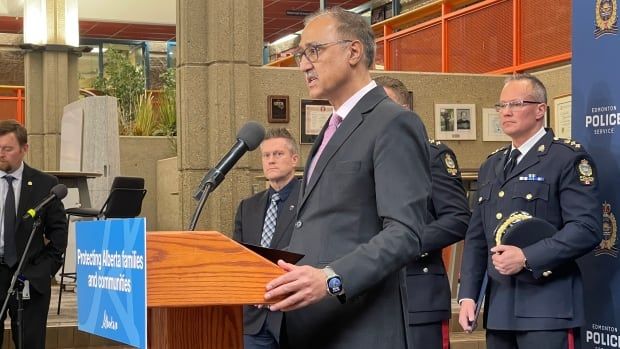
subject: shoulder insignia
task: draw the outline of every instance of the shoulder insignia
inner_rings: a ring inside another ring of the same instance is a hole
[[[587,158],[583,158],[578,162],[577,166],[577,170],[579,175],[579,181],[584,185],[590,185],[594,182],[595,178],[593,169]]]
[[[571,139],[566,139],[562,138],[554,137],[554,143],[559,144],[561,144],[571,149],[576,150],[580,150],[581,148],[581,144]]]
[[[458,169],[455,162],[450,153],[445,153],[444,156],[444,164],[446,165],[446,169],[449,175],[456,176],[458,173]]]
[[[434,139],[428,139],[429,144],[435,146],[437,146],[441,144],[441,142]]]
[[[489,155],[488,157],[490,157],[501,151],[504,151],[508,149],[508,146],[503,146],[505,147],[501,147],[495,150],[490,154]]]

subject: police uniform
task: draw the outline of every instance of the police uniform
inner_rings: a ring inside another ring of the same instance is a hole
[[[476,299],[486,267],[490,276],[485,308],[485,327],[493,332],[527,336],[545,331],[559,333],[566,337],[566,330],[584,325],[583,292],[582,280],[575,259],[591,251],[601,240],[602,218],[598,194],[598,181],[594,164],[590,156],[579,143],[569,140],[555,138],[549,128],[546,134],[527,152],[513,170],[504,178],[503,170],[510,148],[502,148],[490,155],[480,168],[478,197],[466,236],[462,266],[459,299]],[[525,211],[552,224],[559,231],[551,238],[542,240],[522,249],[527,261],[527,269],[523,273],[531,272],[534,278],[542,278],[540,283],[527,283],[513,277],[499,274],[493,266],[489,249],[495,246],[494,230],[500,221],[514,211]],[[516,347],[489,344],[489,348]],[[529,347],[543,347],[541,342],[535,344],[530,342]]]
[[[408,264],[407,269],[407,279],[408,291],[410,348],[423,348],[436,349],[449,347],[448,324],[451,314],[451,290],[442,259],[442,253],[441,249],[463,239],[467,229],[470,213],[456,157],[450,148],[438,141],[429,140],[430,150],[432,185],[432,194],[428,206],[431,223],[424,227],[421,238],[422,252],[420,258]]]

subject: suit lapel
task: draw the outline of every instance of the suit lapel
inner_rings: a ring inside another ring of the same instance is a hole
[[[33,174],[29,166],[24,163],[24,169],[22,175],[19,203],[18,205],[17,216],[18,217],[16,227],[16,231],[18,231],[22,221],[23,220],[19,218],[22,217],[30,207],[26,206],[32,204],[32,195],[33,185],[32,176]]]
[[[303,186],[302,191],[303,195],[299,202],[298,213],[308,197],[316,185],[319,179],[332,158],[351,135],[362,123],[366,115],[371,112],[380,101],[387,97],[382,86],[377,86],[366,94],[362,98],[348,114],[323,151],[313,171],[312,176],[307,184]],[[324,126],[320,136],[315,142],[311,154],[315,153],[317,147],[321,144],[324,132],[329,120]],[[312,159],[312,158],[309,158],[306,165],[306,172]]]
[[[275,230],[274,235],[272,239],[271,246],[272,248],[276,248],[283,237],[285,232],[294,219],[296,212],[295,208],[297,204],[298,194],[300,183],[299,185],[300,180],[292,179],[297,182],[293,187],[287,199],[284,203],[281,211],[278,216]]]
[[[496,157],[496,163],[494,167],[495,177],[495,178],[499,179],[503,179],[504,176],[503,169],[507,159],[505,158],[509,156],[508,153],[510,149],[510,147],[506,148],[508,149],[503,150],[503,155],[504,156]]]
[[[249,234],[247,235],[249,243],[260,246],[260,242],[262,237],[262,230],[264,222],[264,215],[267,205],[269,191],[267,189],[263,194],[256,203],[252,209],[259,214],[248,214],[249,220],[247,227],[254,227],[259,232],[256,234]],[[264,214],[260,214],[261,211]]]

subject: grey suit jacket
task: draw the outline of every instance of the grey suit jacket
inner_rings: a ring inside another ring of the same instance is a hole
[[[395,104],[387,97],[382,87],[376,87],[364,96],[346,117],[324,150],[307,185],[303,185],[289,250],[306,255],[298,264],[321,268],[329,264],[342,278],[347,301],[343,306],[335,297],[327,297],[313,305],[285,314],[287,332],[291,348],[406,348],[406,293],[404,265],[420,252],[419,235],[425,222],[430,186],[429,151],[425,129],[419,117]],[[324,128],[312,148],[311,155],[315,153],[323,138]],[[307,160],[306,171],[312,160],[312,156]]]
[[[241,201],[237,210],[235,221],[235,230],[232,237],[237,241],[244,242],[256,245],[260,245],[266,207],[269,199],[268,194],[268,189]],[[296,210],[296,206],[298,199],[301,181],[298,179],[293,179],[294,183],[290,194],[286,201],[283,203],[283,207],[277,218],[276,227],[271,245],[271,248],[282,249],[288,246],[293,228],[293,221]],[[244,324],[244,334],[251,335],[257,334],[267,320],[271,328],[278,332],[281,326],[282,316],[281,312],[270,312],[266,309],[260,309],[253,306],[244,306],[243,312]]]

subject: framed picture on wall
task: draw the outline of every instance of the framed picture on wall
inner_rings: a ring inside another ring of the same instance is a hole
[[[371,24],[374,24],[382,21],[385,20],[385,10],[384,6],[380,6],[371,10]]]
[[[554,125],[553,129],[556,136],[562,138],[571,138],[572,134],[571,129],[572,97],[569,93],[568,95],[563,95],[553,98],[554,114]]]
[[[319,134],[325,123],[333,112],[333,108],[327,100],[311,99],[300,99],[300,144],[309,144],[313,143]]]
[[[476,119],[475,104],[435,104],[435,139],[440,140],[476,140]]]
[[[494,141],[509,142],[511,141],[510,137],[505,134],[502,129],[501,126],[500,114],[493,108],[482,108],[482,116],[483,134],[482,141]]]
[[[268,122],[273,123],[288,123],[290,119],[289,116],[289,96],[279,96],[269,95],[268,98]]]

